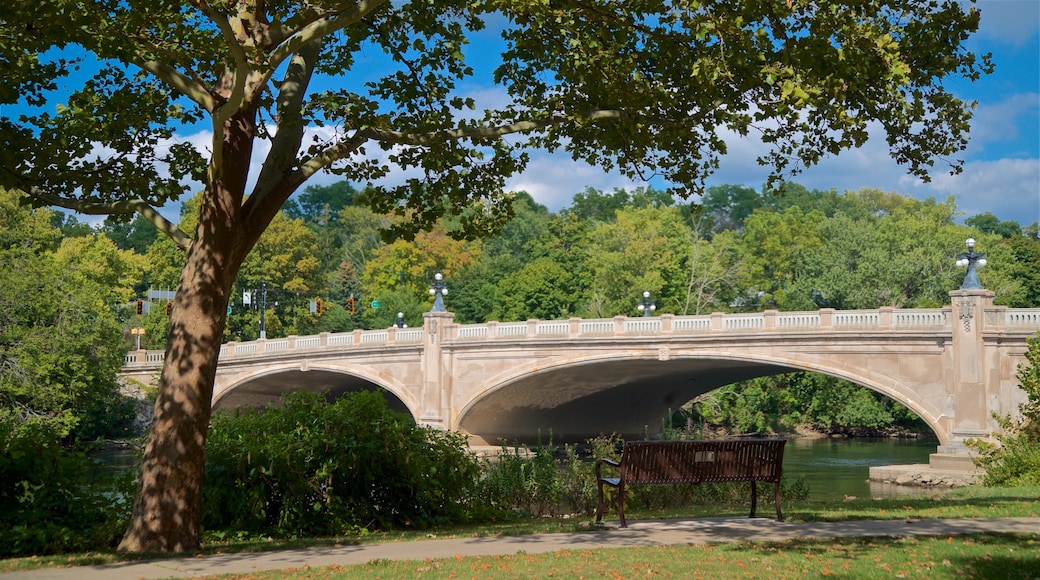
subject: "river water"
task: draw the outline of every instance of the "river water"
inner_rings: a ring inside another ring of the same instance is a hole
[[[865,497],[891,497],[924,493],[928,488],[895,485],[868,481],[869,467],[874,466],[914,464],[927,464],[931,453],[936,453],[937,441],[930,440],[886,438],[868,439],[836,439],[790,438],[785,448],[783,471],[785,480],[802,477],[810,489],[809,500],[842,499],[848,496]]]

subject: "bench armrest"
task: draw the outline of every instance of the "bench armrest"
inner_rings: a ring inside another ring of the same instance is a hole
[[[605,464],[615,468],[620,466],[620,462],[609,459],[598,459],[595,463],[594,467],[596,480],[602,479],[601,474],[601,466]]]

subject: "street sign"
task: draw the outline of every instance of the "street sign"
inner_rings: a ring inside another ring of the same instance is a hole
[[[377,301],[372,301],[371,304],[371,308],[376,309],[382,307],[381,302]]]

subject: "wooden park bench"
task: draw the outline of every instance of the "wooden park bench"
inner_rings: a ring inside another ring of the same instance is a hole
[[[773,483],[777,520],[783,521],[780,505],[780,488],[783,453],[786,439],[741,439],[737,440],[662,441],[638,441],[626,442],[620,462],[599,458],[594,465],[598,491],[597,523],[601,521],[605,509],[604,484],[618,489],[618,512],[622,528],[627,526],[624,509],[626,488],[631,485],[684,483],[691,484],[736,482],[751,482],[751,517],[755,516],[757,497],[756,482],[761,481]],[[619,477],[604,477],[600,471],[605,464],[619,469]]]

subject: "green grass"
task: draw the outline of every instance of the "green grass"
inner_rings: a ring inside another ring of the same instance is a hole
[[[282,578],[306,579],[511,578],[702,578],[793,579],[825,577],[846,578],[921,578],[961,580],[1021,579],[1032,580],[1040,576],[1040,535],[980,534],[949,537],[811,540],[796,540],[781,542],[747,542],[701,546],[674,546],[571,550],[533,555],[523,554],[403,561],[377,560],[361,565],[283,570],[218,577],[223,578],[277,579]]]
[[[922,519],[1040,517],[1040,486],[1014,488],[968,487],[937,494],[925,491],[919,496],[876,500],[865,498],[848,501],[830,501],[808,500],[784,502],[781,507],[788,522],[838,521],[871,519]],[[318,546],[417,541],[432,539],[506,536],[530,534],[586,531],[592,528],[592,517],[575,516],[568,518],[519,518],[509,521],[481,524],[447,526],[423,530],[399,530],[383,532],[372,532],[357,536],[283,539],[226,534],[220,539],[214,534],[208,534],[201,554],[240,553]],[[78,566],[146,559],[156,555],[129,555],[112,552],[97,552],[0,560],[0,573],[4,572],[62,566]],[[657,519],[738,516],[746,516],[749,507],[745,501],[727,505],[694,505],[680,510],[656,511],[626,510],[629,521]],[[763,518],[772,516],[772,502],[760,502],[758,515]],[[617,521],[616,513],[609,513],[606,520]]]

